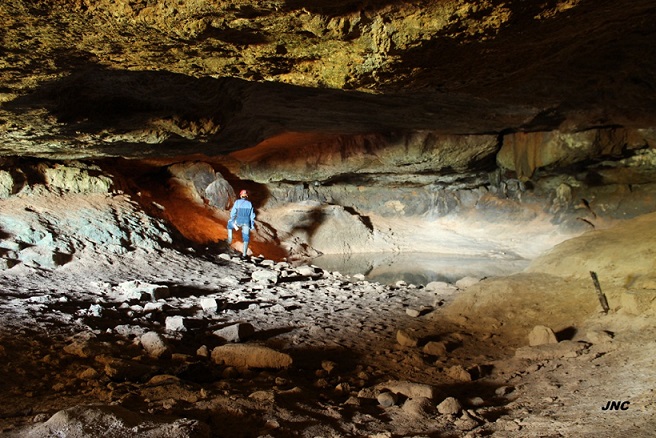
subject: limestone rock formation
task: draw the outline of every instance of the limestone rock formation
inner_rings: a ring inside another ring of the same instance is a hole
[[[357,2],[241,1],[234,3],[201,3],[190,0],[153,4],[132,0],[108,1],[67,0],[58,2],[17,0],[0,5],[0,17],[6,28],[3,50],[2,91],[1,155],[73,156],[138,156],[203,152],[210,155],[251,146],[282,133],[340,134],[354,137],[328,143],[353,143],[369,135],[434,131],[440,134],[497,134],[502,132],[562,130],[567,133],[602,126],[653,127],[654,107],[651,90],[655,68],[650,49],[654,36],[652,3],[647,0],[615,2],[603,5],[576,1],[540,3],[452,0],[441,2]]]

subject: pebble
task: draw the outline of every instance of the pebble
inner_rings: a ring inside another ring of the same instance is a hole
[[[547,344],[554,344],[559,343],[552,329],[545,326],[539,325],[534,327],[528,336],[529,346],[535,346]]]
[[[385,407],[389,407],[393,406],[397,403],[398,399],[397,395],[393,393],[389,392],[383,392],[377,396],[377,400],[381,406]]]
[[[510,394],[514,389],[513,387],[509,386],[501,386],[495,390],[495,394],[498,396],[504,396]]]
[[[396,337],[398,343],[403,346],[410,347],[415,347],[419,344],[419,339],[415,336],[411,334],[404,330],[398,330]]]
[[[435,408],[433,404],[430,399],[424,397],[415,398],[407,399],[402,407],[403,411],[412,416],[420,418],[428,417],[433,415]]]
[[[444,356],[447,354],[447,350],[446,346],[444,342],[430,341],[423,347],[423,352],[426,354],[436,356]]]
[[[448,397],[440,403],[437,407],[438,413],[445,415],[449,414],[450,415],[456,415],[462,410],[462,406],[458,400],[453,397]]]
[[[421,313],[419,310],[411,308],[407,308],[406,310],[406,314],[411,317],[416,318],[414,317],[418,317],[422,314]]]

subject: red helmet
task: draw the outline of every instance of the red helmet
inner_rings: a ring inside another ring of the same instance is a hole
[[[240,199],[241,198],[248,197],[249,195],[248,191],[246,190],[241,190],[239,194]]]

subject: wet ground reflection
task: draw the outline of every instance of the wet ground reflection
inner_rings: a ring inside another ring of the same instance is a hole
[[[512,259],[493,257],[470,256],[430,253],[358,253],[356,254],[346,254],[324,255],[313,260],[312,263],[326,270],[339,272],[346,275],[364,274],[368,280],[386,284],[392,284],[402,280],[409,284],[424,285],[432,281],[444,281],[453,283],[462,278],[468,276],[480,278],[498,276],[505,276],[520,272],[526,268],[530,261],[523,259]]]

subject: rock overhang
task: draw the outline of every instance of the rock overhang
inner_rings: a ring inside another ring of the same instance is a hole
[[[243,1],[228,3],[117,1],[43,1],[33,2],[17,1],[0,6],[0,14],[7,24],[3,50],[4,60],[0,134],[2,142],[1,154],[65,158],[177,156],[193,154],[220,155],[264,144],[277,136],[290,134],[330,136],[355,142],[364,136],[412,136],[425,131],[438,135],[496,135],[515,132],[549,131],[578,132],[602,127],[649,128],[655,124],[656,104],[652,94],[656,64],[650,47],[656,30],[652,24],[656,11],[650,1],[592,3],[572,0],[529,5],[518,1],[364,2]]]

